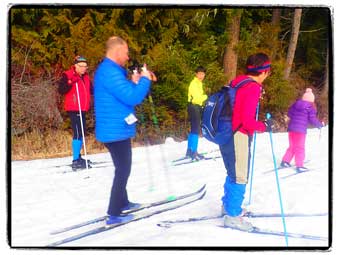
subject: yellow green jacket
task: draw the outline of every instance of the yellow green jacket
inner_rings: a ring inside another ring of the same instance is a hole
[[[191,82],[188,89],[188,102],[202,106],[203,106],[203,102],[207,99],[207,95],[204,93],[203,88],[203,84],[196,76]]]

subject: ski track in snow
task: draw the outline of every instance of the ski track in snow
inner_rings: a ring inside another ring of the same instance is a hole
[[[66,244],[66,247],[177,247],[185,246],[192,247],[286,247],[284,237],[255,234],[216,227],[223,224],[222,218],[192,223],[175,224],[170,228],[163,228],[156,226],[160,221],[219,214],[221,207],[221,199],[226,172],[221,158],[177,166],[171,166],[171,161],[184,155],[187,142],[176,142],[168,138],[164,144],[146,147],[133,148],[133,158],[132,169],[127,188],[130,201],[136,202],[150,202],[163,199],[169,196],[192,192],[205,183],[207,192],[203,199],[181,208],[125,225],[115,229]],[[43,247],[53,242],[63,239],[71,234],[79,233],[104,223],[99,223],[67,233],[51,235],[52,231],[105,215],[108,203],[114,171],[109,153],[88,155],[92,162],[105,161],[107,162],[85,171],[62,173],[71,170],[69,166],[55,167],[59,165],[65,165],[71,163],[71,157],[52,159],[25,161],[13,161],[11,167],[11,211],[11,239],[13,247]],[[321,213],[328,212],[329,195],[328,132],[324,127],[320,138],[318,129],[309,129],[306,141],[306,159],[310,160],[305,166],[315,170],[283,179],[279,179],[284,213]],[[263,174],[274,167],[269,137],[268,133],[257,134],[251,205],[247,205],[250,185],[248,184],[244,204],[250,211],[268,213],[273,212],[280,213],[280,207],[275,172]],[[284,218],[288,232],[328,237],[329,217]],[[288,133],[274,133],[273,138],[275,154],[278,165],[288,145]],[[256,218],[248,219],[256,226],[283,232],[282,218]],[[302,239],[288,238],[290,247],[327,247],[329,242]],[[217,149],[217,146],[200,137],[199,152]],[[277,173],[281,177],[294,173],[294,169],[282,169]],[[210,155],[220,155],[218,150]]]

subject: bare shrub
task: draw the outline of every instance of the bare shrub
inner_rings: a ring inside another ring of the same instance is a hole
[[[12,130],[14,134],[20,134],[26,131],[31,131],[35,129],[42,131],[44,131],[50,128],[57,127],[63,122],[58,106],[59,96],[56,89],[56,78],[46,77],[41,76],[33,80],[29,78],[24,79],[12,77],[11,82],[11,120]]]

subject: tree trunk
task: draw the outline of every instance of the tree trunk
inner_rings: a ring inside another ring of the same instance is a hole
[[[281,10],[282,9],[273,9],[272,16],[272,20],[271,25],[272,23],[273,38],[275,38],[275,41],[278,40],[280,29]],[[275,60],[277,55],[278,55],[277,47],[279,47],[278,44],[276,48],[274,44],[271,51],[271,60],[273,61]]]
[[[227,27],[227,32],[230,38],[228,43],[226,46],[223,61],[224,70],[224,74],[226,75],[228,83],[236,76],[237,66],[238,56],[236,50],[235,52],[235,47],[236,47],[239,41],[240,28],[241,12],[242,11],[238,10],[237,11],[231,18],[230,24]]]
[[[272,25],[274,26],[278,26],[280,25],[281,9],[273,9],[272,20]]]
[[[292,27],[292,31],[290,41],[288,50],[287,55],[284,73],[284,78],[287,79],[289,78],[291,71],[293,63],[295,52],[297,44],[300,27],[302,9],[295,9]]]
[[[328,99],[329,87],[329,49],[327,48],[325,70],[325,78],[324,85],[322,91],[322,96]]]
[[[327,48],[326,53],[326,57],[324,71],[324,77],[321,84],[316,88],[319,89],[320,93],[320,97],[317,97],[316,101],[318,106],[318,117],[323,121],[328,124],[329,118],[329,100],[330,102],[329,95],[329,48]]]

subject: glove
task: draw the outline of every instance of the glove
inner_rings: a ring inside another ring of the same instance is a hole
[[[272,119],[268,119],[264,121],[265,127],[266,125],[266,132],[271,132],[273,127],[273,120]]]

